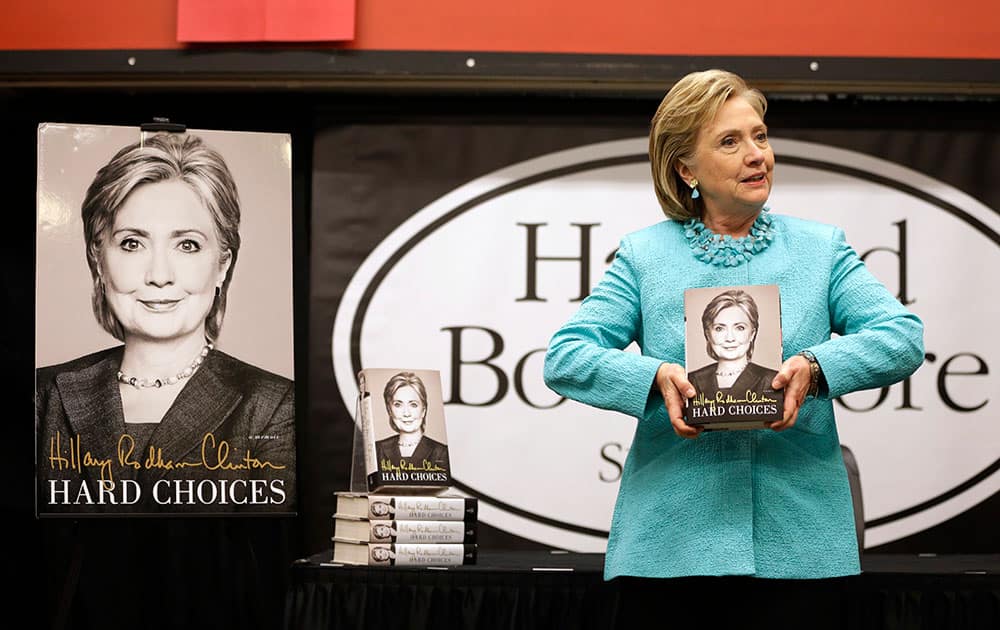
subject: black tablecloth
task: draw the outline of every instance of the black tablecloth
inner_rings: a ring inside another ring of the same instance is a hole
[[[325,551],[294,563],[284,612],[286,629],[351,628],[437,629],[444,628],[629,628],[648,625],[648,614],[670,626],[673,621],[694,620],[702,627],[832,628],[843,629],[928,628],[968,628],[997,630],[1000,626],[1000,556],[864,556],[862,575],[824,580],[766,580],[740,576],[679,578],[658,580],[627,578],[603,581],[603,554],[550,553],[533,551],[481,552],[476,565],[442,568],[406,567],[367,567],[330,565],[331,552]]]

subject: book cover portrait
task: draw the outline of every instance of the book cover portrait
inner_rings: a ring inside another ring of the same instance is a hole
[[[783,411],[783,391],[772,389],[771,383],[780,368],[782,360],[780,304],[778,285],[751,285],[743,286],[698,288],[685,290],[685,323],[687,376],[696,391],[696,396],[688,400],[685,411],[685,422],[714,429],[761,428],[768,422],[781,419]]]
[[[279,134],[192,130],[176,133],[128,127],[44,123],[38,130],[35,346],[36,350],[36,505],[38,516],[295,513],[296,507],[290,136]]]
[[[450,462],[439,371],[429,370],[388,369],[364,369],[359,376],[359,387],[363,401],[362,405],[369,488],[374,490],[392,487],[411,488],[429,487],[433,489],[450,485]]]

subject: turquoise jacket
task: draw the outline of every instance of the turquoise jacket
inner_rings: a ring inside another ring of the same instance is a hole
[[[923,325],[868,270],[837,227],[773,214],[774,239],[768,248],[736,267],[714,266],[694,258],[681,223],[667,220],[622,238],[615,260],[577,312],[552,338],[545,359],[545,383],[562,396],[638,418],[637,428],[624,467],[607,546],[605,580],[619,576],[666,577],[701,575],[749,575],[771,578],[819,578],[855,574],[860,571],[852,502],[834,417],[832,399],[852,391],[885,386],[910,376],[923,363]],[[806,401],[793,428],[781,432],[762,430],[705,433],[693,441],[675,435],[653,378],[662,361],[684,365],[683,292],[689,287],[776,284],[780,287],[784,358],[811,349],[822,367],[827,386],[820,396]],[[622,350],[635,341],[642,354]]]

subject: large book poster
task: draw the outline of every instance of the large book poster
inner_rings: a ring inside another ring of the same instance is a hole
[[[39,516],[215,514],[246,515],[296,512],[290,135],[189,129],[180,133],[143,131],[139,128],[46,123],[38,130],[36,288],[36,444],[37,512]]]

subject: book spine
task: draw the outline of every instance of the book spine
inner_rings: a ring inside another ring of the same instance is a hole
[[[370,543],[369,548],[371,558],[377,562],[383,558],[388,558],[388,563],[397,566],[447,566],[471,564],[476,564],[477,546],[470,544],[391,544]]]
[[[476,524],[462,521],[398,521],[370,521],[370,542],[394,542],[398,544],[431,543],[474,543],[476,539]]]
[[[477,500],[473,498],[436,498],[399,496],[389,497],[378,495],[369,495],[369,519],[384,519],[388,514],[385,508],[375,505],[380,502],[392,505],[392,517],[396,520],[415,520],[472,521],[476,520],[478,505]]]

